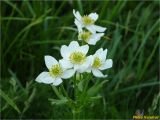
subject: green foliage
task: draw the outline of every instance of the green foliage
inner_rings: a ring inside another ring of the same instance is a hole
[[[112,119],[116,118],[123,119],[131,119],[137,109],[144,110],[144,115],[160,115],[159,107],[159,95],[158,66],[158,47],[160,43],[159,30],[160,21],[159,18],[159,1],[153,1],[79,1],[31,1],[23,0],[19,2],[17,1],[3,0],[5,1],[1,1],[1,33],[2,37],[1,48],[1,84],[0,88],[1,106],[1,117],[4,119],[20,119],[24,118],[27,119],[31,118],[44,119],[68,119],[72,118],[71,109],[64,104],[68,101],[62,96],[66,93],[61,92],[59,97],[64,99],[62,100],[58,100],[54,91],[61,87],[53,88],[50,85],[38,84],[34,81],[37,76],[40,72],[45,70],[44,59],[44,55],[51,55],[58,59],[61,59],[59,52],[60,46],[64,44],[68,45],[72,41],[77,39],[77,30],[74,24],[74,18],[72,12],[73,8],[85,14],[92,12],[97,12],[100,18],[97,23],[108,28],[105,36],[98,42],[96,46],[91,46],[90,52],[94,53],[99,47],[108,48],[108,58],[113,58],[113,68],[105,72],[110,76],[106,79],[110,81],[108,81],[92,78],[86,83],[87,81],[79,85],[80,90],[86,90],[92,97],[92,93],[98,95],[91,98],[94,102],[91,104],[87,100],[88,107],[80,113],[81,118],[98,119]],[[70,97],[74,98],[73,93],[72,86],[68,80],[64,80],[64,87],[68,92]],[[84,85],[93,86],[94,87],[88,90]],[[87,99],[87,95],[80,99]],[[98,81],[104,81],[103,84]],[[101,94],[97,94],[98,90]]]
[[[3,96],[1,97],[5,99],[7,103],[13,107],[19,114],[20,112],[20,111],[12,99],[10,99],[1,89],[0,91],[0,95]]]
[[[102,89],[103,85],[108,81],[106,80],[105,80],[102,82],[97,81],[92,87],[88,89],[87,94],[89,96],[93,96],[99,93],[99,91]]]

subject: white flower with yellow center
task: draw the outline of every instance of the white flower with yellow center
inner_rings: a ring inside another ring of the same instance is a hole
[[[95,25],[95,23],[98,18],[98,14],[96,13],[91,13],[88,15],[81,16],[79,12],[80,11],[75,11],[73,8],[73,13],[75,17],[75,21],[74,22],[76,25],[78,29],[78,31],[82,32],[82,28],[86,28],[87,29],[91,32],[94,33],[99,32],[103,32],[107,29],[104,27],[100,27],[102,26]]]
[[[61,50],[61,54],[63,58],[64,59],[60,60],[61,65],[62,64],[65,65],[65,68],[73,68],[75,72],[76,71],[80,73],[81,73],[85,72],[88,67],[90,66],[92,61],[92,57],[90,56],[87,57],[86,55],[89,49],[89,46],[87,45],[79,46],[78,42],[76,41],[72,41],[69,45],[69,46],[64,45],[62,46],[60,52]]]
[[[78,39],[79,40],[84,41],[89,44],[91,45],[95,45],[101,38],[104,34],[105,33],[92,33],[88,31],[81,31],[83,32],[79,32]]]
[[[59,62],[54,58],[51,56],[45,56],[45,63],[49,71],[50,72],[43,71],[45,72],[40,73],[40,74],[36,79],[37,82],[41,83],[52,84],[56,86],[62,83],[62,79],[67,79],[73,76],[75,72],[74,70],[70,69],[66,69],[65,66],[66,65],[64,65]]]
[[[92,70],[93,75],[97,77],[107,77],[107,75],[102,75],[104,74],[100,71],[103,70],[113,67],[112,66],[113,62],[112,59],[107,59],[106,61],[107,49],[103,50],[101,47],[100,49],[96,51],[96,53],[92,56],[93,58],[92,57],[93,61],[92,64],[88,70],[86,71],[91,72]]]

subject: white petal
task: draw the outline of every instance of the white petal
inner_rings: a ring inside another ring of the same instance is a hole
[[[98,69],[103,70],[104,70],[112,67],[113,63],[112,59],[107,59],[103,65]]]
[[[75,70],[73,69],[69,69],[71,70],[65,70],[62,76],[60,76],[64,79],[67,79],[73,76],[75,72]]]
[[[81,69],[77,69],[77,73],[82,73],[86,70]]]
[[[89,55],[91,56],[88,56],[86,61],[85,64],[89,66],[91,66],[93,63],[93,59],[94,61],[93,55]]]
[[[53,65],[58,64],[58,62],[54,57],[50,56],[45,56],[45,63],[48,69],[50,69]]]
[[[107,28],[96,25],[93,25],[93,29],[98,32],[104,32],[106,29]]]
[[[97,69],[92,69],[92,72],[95,77],[104,77],[102,78],[107,77],[107,75],[103,75],[101,71]]]
[[[93,38],[89,39],[87,43],[90,45],[95,45],[96,43],[95,39],[91,39]]]
[[[100,57],[103,63],[104,62],[105,62],[107,54],[107,51],[109,50],[105,49],[102,53]]]
[[[71,51],[70,50],[66,45],[63,45],[60,50],[61,54],[62,57],[66,59],[68,59],[69,56]]]
[[[80,65],[75,64],[74,66],[74,70],[77,71],[80,67]]]
[[[38,77],[36,79],[37,82],[42,83],[50,84],[53,83],[54,79],[54,78],[51,77],[48,72],[44,72],[40,73]]]
[[[96,13],[90,13],[89,16],[91,18],[95,21],[98,19],[98,14]]]
[[[93,34],[92,37],[97,41],[105,34],[103,33],[95,33],[97,34]]]
[[[85,27],[87,28],[86,29],[90,31],[92,33],[96,33],[96,30],[94,29],[94,25],[89,25]]]
[[[84,53],[86,55],[89,49],[89,46],[88,45],[84,45],[80,47],[77,49],[77,50]]]
[[[82,73],[86,71],[88,69],[85,67],[81,66],[76,70],[78,73]]]
[[[72,41],[69,45],[69,49],[72,51],[77,49],[79,46],[78,42],[76,41]]]
[[[82,73],[86,71],[87,67],[83,65],[74,65],[74,70],[79,73]]]
[[[87,57],[85,63],[81,65],[78,66],[77,70],[80,74],[81,73],[89,71],[89,69],[91,65],[92,63],[93,65],[93,56],[91,55]]]
[[[98,49],[95,53],[96,56],[102,55],[100,54],[103,52],[103,48]]]
[[[74,22],[78,29],[78,32],[82,32],[83,24],[76,19],[75,20]]]
[[[91,73],[91,67],[89,67],[86,71],[87,73]]]
[[[73,66],[73,64],[68,60],[63,59],[59,60],[60,65],[61,63],[62,68],[67,69],[74,67]]]
[[[99,41],[104,34],[105,33],[96,33],[98,34],[93,34],[90,39],[89,38],[88,44],[94,45],[98,42],[96,41]]]
[[[62,83],[62,79],[61,78],[57,78],[53,81],[53,85],[57,86],[58,85]]]
[[[96,57],[96,56],[102,61],[100,62],[105,62],[107,53],[107,49],[104,50],[101,48],[97,50],[94,56]]]
[[[77,13],[73,8],[73,13],[77,20],[81,22],[82,17],[81,16],[78,10]]]

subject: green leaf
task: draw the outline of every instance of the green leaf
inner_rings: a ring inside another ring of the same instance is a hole
[[[53,90],[59,99],[63,100],[64,98],[64,97],[58,90],[54,85],[51,85]]]
[[[19,9],[15,3],[13,4],[14,3],[8,0],[4,0],[4,2],[10,6],[18,13],[19,13],[20,16],[24,17],[24,16],[23,12]]]
[[[81,91],[82,92],[84,88],[83,83],[85,82],[81,81],[78,83],[78,87],[79,91]]]
[[[132,84],[132,86],[121,89],[119,89],[113,92],[110,93],[112,94],[117,94],[130,91],[131,90],[139,89],[145,87],[153,86],[160,85],[160,83],[156,81],[155,82],[151,82],[142,84],[136,85],[133,86]],[[157,78],[156,77],[156,79],[157,79]]]
[[[99,83],[100,82],[98,82],[87,91],[87,93],[89,96],[93,96],[99,93],[100,89],[102,89],[103,85],[109,80],[105,80]]]
[[[96,95],[98,96],[90,97],[90,98],[92,101],[97,100],[102,98],[102,96],[100,95]]]
[[[0,97],[1,95],[3,99],[11,106],[19,113],[20,113],[20,110],[19,109],[12,99],[10,98],[0,89]]]
[[[36,88],[35,87],[32,91],[32,92],[28,98],[24,103],[25,105],[23,109],[22,113],[26,112],[29,108],[31,103],[32,102],[34,97],[35,97],[36,92]]]
[[[63,105],[67,103],[68,101],[68,99],[66,98],[64,98],[60,100],[49,98],[48,100],[50,101],[52,105]]]

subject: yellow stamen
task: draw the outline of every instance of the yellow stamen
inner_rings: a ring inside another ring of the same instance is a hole
[[[82,32],[78,35],[78,39],[81,39],[85,41],[85,42],[89,42],[88,41],[90,38],[92,34],[89,32],[84,31]]]
[[[77,52],[73,52],[70,56],[71,57],[69,57],[72,63],[75,64],[83,64],[85,62],[86,58],[85,54],[84,54],[81,52],[75,51]]]
[[[93,68],[98,68],[102,65],[101,60],[97,57],[96,56],[92,65]]]
[[[94,24],[95,21],[93,19],[86,15],[85,14],[82,18],[82,20],[85,25],[89,25]]]
[[[53,65],[51,69],[49,70],[49,74],[53,77],[61,76],[63,72],[63,70],[59,64],[55,64],[57,65]]]

